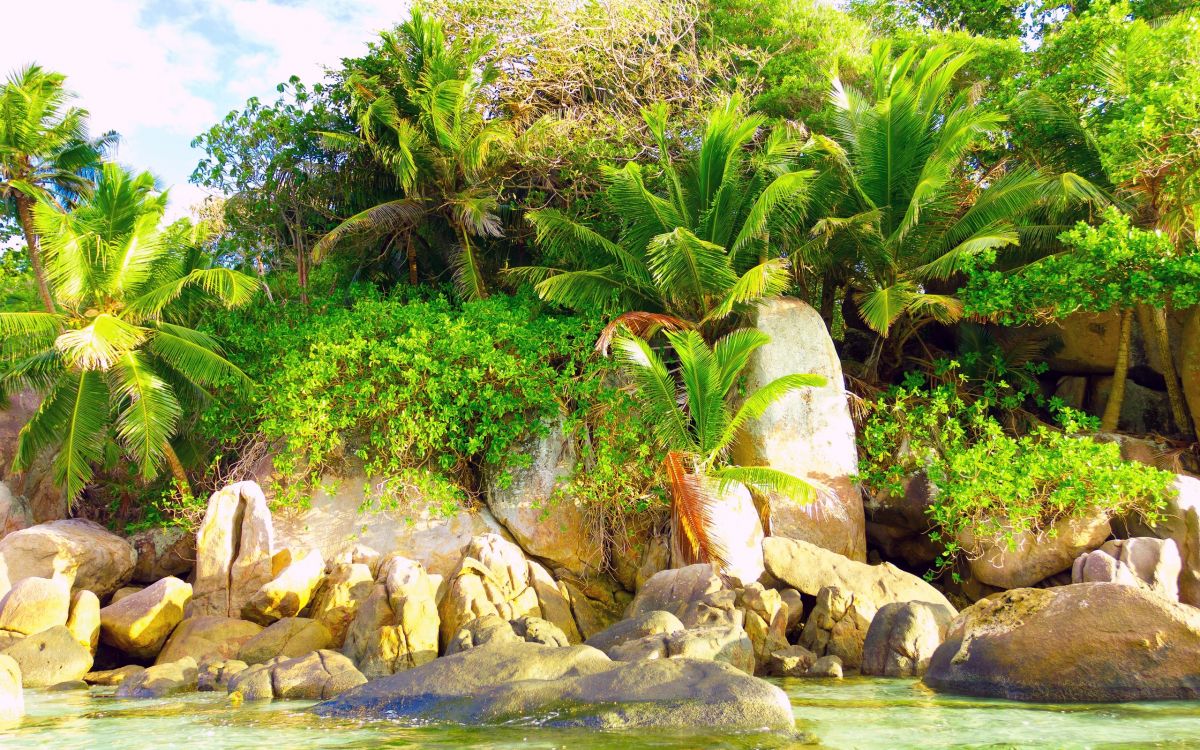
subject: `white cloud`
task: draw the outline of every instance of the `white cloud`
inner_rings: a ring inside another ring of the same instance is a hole
[[[284,5],[268,0],[43,0],[39,2],[7,3],[1,13],[7,28],[49,30],[38,34],[6,34],[0,48],[0,70],[14,70],[32,61],[68,75],[68,86],[79,95],[79,105],[89,109],[94,132],[115,129],[123,135],[120,160],[159,175],[172,190],[172,216],[186,215],[190,203],[203,193],[185,182],[200,155],[189,147],[190,140],[252,95],[273,100],[276,84],[295,74],[309,82],[320,78],[324,66],[336,66],[342,57],[361,54],[376,32],[400,21],[408,4],[405,0],[301,0]]]

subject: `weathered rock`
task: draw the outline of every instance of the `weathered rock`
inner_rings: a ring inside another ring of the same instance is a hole
[[[9,534],[0,540],[0,590],[5,590],[20,580],[31,577],[52,578],[57,574],[73,580],[73,591],[89,590],[103,599],[125,584],[131,576],[136,560],[136,553],[128,542],[93,522],[80,519],[70,519],[49,522]]]
[[[156,660],[160,664],[174,662],[189,656],[199,663],[207,656],[233,660],[243,644],[262,630],[261,626],[247,621],[219,616],[202,616],[185,618],[171,634]]]
[[[330,648],[340,648],[344,645],[348,629],[374,588],[374,574],[368,564],[348,562],[336,564],[313,601],[312,618],[323,624],[330,632]]]
[[[109,605],[114,604],[127,597],[142,591],[146,587],[142,586],[126,586],[119,589],[113,593],[109,600]]]
[[[904,480],[902,492],[892,493],[885,491],[874,494],[865,506],[867,517],[866,534],[871,547],[878,550],[888,560],[901,561],[907,566],[918,569],[932,565],[942,550],[930,538],[931,523],[928,511],[932,507],[934,490],[924,471],[918,471]]]
[[[15,493],[7,482],[0,481],[0,538],[19,530],[31,527],[36,524],[31,505],[23,495]]]
[[[192,595],[192,586],[174,577],[167,577],[148,587],[121,599],[99,611],[101,630],[101,640],[137,660],[150,660],[156,657],[172,632],[183,620],[184,611]]]
[[[19,664],[23,684],[25,688],[46,687],[67,681],[80,679],[90,671],[93,661],[91,652],[78,643],[71,632],[63,624],[21,639],[3,651]]]
[[[967,529],[960,533],[958,542],[967,555],[973,577],[984,583],[1004,589],[1018,588],[1032,585],[1054,574],[1070,569],[1075,559],[1082,553],[1099,547],[1111,533],[1111,525],[1105,513],[1094,513],[1083,517],[1068,516],[1057,521],[1050,530],[1040,534],[1024,532],[1015,535],[1015,547],[1003,539],[978,538]]]
[[[756,664],[753,644],[739,622],[673,631],[669,633],[655,634],[624,642],[609,648],[607,655],[615,661],[627,662],[674,658],[674,657],[726,663],[748,674],[754,674]]]
[[[1165,431],[1171,422],[1169,398],[1165,391],[1146,387],[1133,380],[1127,380],[1118,421],[1118,429],[1137,434],[1144,434],[1157,431]],[[1112,385],[1112,377],[1093,378],[1089,403],[1096,405],[1095,410],[1100,412],[1107,401]]]
[[[559,647],[572,645],[565,633],[555,624],[542,618],[530,616],[525,616],[509,623],[516,635],[525,641],[538,644]]]
[[[352,662],[340,653],[328,650],[320,650],[297,658],[275,661],[246,669],[233,677],[226,687],[231,694],[237,693],[247,700],[291,699],[300,700],[326,700],[339,695],[351,688],[365,684],[367,680],[354,666]]]
[[[301,613],[308,604],[324,577],[325,563],[318,550],[310,550],[307,554],[294,560],[275,577],[260,588],[242,608],[242,618],[265,625],[285,617],[294,617]]]
[[[639,591],[651,577],[657,573],[670,567],[670,544],[665,537],[658,535],[653,535],[646,544],[634,577],[634,586],[632,590]]]
[[[66,494],[54,483],[53,452],[45,452],[35,457],[30,467],[19,474],[11,471],[21,429],[28,423],[41,404],[42,397],[32,389],[25,389],[8,395],[8,402],[5,408],[0,408],[0,481],[10,492],[12,503],[5,507],[4,492],[0,489],[0,538],[10,533],[42,523],[67,517]],[[1,595],[8,585],[0,585]]]
[[[650,578],[637,594],[625,614],[632,618],[649,612],[666,611],[678,617],[685,627],[693,627],[702,624],[711,604],[723,594],[732,594],[710,564],[698,564],[680,568],[661,571]]]
[[[816,662],[817,657],[814,653],[800,645],[792,645],[772,653],[767,665],[767,674],[780,677],[799,677],[806,676],[809,669]]]
[[[1,652],[25,638],[23,634],[5,630],[0,630],[0,652]]]
[[[807,507],[772,492],[768,498],[768,533],[807,541],[859,561],[867,559],[862,497],[853,479],[858,470],[854,430],[846,398],[840,359],[820,315],[806,303],[792,298],[776,298],[756,307],[752,324],[772,339],[753,354],[745,371],[747,393],[787,374],[810,373],[826,377],[827,386],[793,391],[770,406],[761,418],[747,424],[733,450],[734,462],[746,466],[764,465],[805,478],[824,487],[817,502]]]
[[[839,657],[835,655],[827,655],[819,658],[811,665],[805,674],[806,677],[839,679],[843,679],[843,665]]]
[[[263,492],[255,482],[240,482],[221,489],[210,497],[204,519],[197,534],[194,591],[186,613],[188,617],[203,616],[240,617],[243,608],[258,591],[273,578],[271,560],[274,550],[272,521]]]
[[[378,717],[473,724],[500,724],[516,718],[542,726],[574,726],[604,728],[664,727],[683,728],[702,726],[716,730],[739,729],[791,729],[794,724],[791,707],[783,691],[723,664],[684,659],[671,659],[618,664],[588,646],[554,648],[528,643],[515,643],[472,649],[346,692],[340,698],[314,707],[317,713],[330,716]]]
[[[66,624],[70,609],[71,595],[69,583],[61,578],[54,579],[31,577],[16,582],[12,589],[0,600],[0,629],[28,635]]]
[[[861,666],[861,674],[893,677],[910,677],[923,675],[935,650],[941,645],[954,613],[944,606],[920,602],[885,604],[875,615],[871,622],[864,645]]]
[[[1102,582],[1123,583],[1127,585],[1144,585],[1165,598],[1179,601],[1178,587],[1181,569],[1181,560],[1175,540],[1144,537],[1135,537],[1129,539],[1111,540],[1093,552],[1085,553],[1076,559],[1072,569],[1071,583]]]
[[[101,628],[100,605],[98,597],[92,592],[84,590],[76,592],[72,598],[70,613],[66,622],[66,626],[80,644],[86,648],[94,655],[99,642]]]
[[[1160,522],[1150,527],[1137,518],[1125,519],[1133,535],[1148,536],[1173,540],[1177,546],[1181,559],[1182,568],[1178,586],[1180,601],[1200,608],[1200,478],[1179,474],[1174,479],[1174,492],[1169,498]]]
[[[181,527],[172,527],[148,529],[133,535],[130,541],[137,553],[137,561],[131,576],[133,581],[145,584],[150,584],[167,577],[183,577],[194,568],[196,557],[196,537]]]
[[[249,665],[260,664],[279,657],[294,658],[328,647],[332,639],[331,634],[323,624],[308,618],[289,617],[278,620],[244,643],[238,651],[237,659]]]
[[[608,628],[593,635],[587,639],[586,645],[596,648],[610,655],[612,649],[625,643],[649,636],[666,635],[684,630],[685,626],[675,615],[664,611],[648,611],[618,622]]]
[[[566,646],[571,645],[560,629],[552,623],[537,617],[526,616],[510,622],[503,620],[496,615],[489,614],[472,621],[459,631],[451,641],[446,650],[447,655],[482,646],[497,643],[530,642],[553,646]]]
[[[576,582],[568,579],[559,582],[561,587],[569,596],[572,614],[581,639],[586,639],[602,631],[621,620],[630,600],[628,593],[609,588],[592,586],[584,582]],[[568,638],[573,638],[572,634],[568,632]]]
[[[24,713],[24,704],[21,672],[18,664],[12,657],[0,653],[0,727],[20,720]]]
[[[507,461],[489,471],[484,479],[488,507],[494,516],[509,532],[527,554],[546,560],[552,567],[560,567],[579,575],[598,567],[602,560],[601,544],[589,531],[582,510],[567,488],[577,460],[574,441],[564,433],[564,420],[560,418],[543,422],[544,435],[530,434],[513,446],[512,456],[530,457],[530,462]]]
[[[744,614],[744,628],[754,647],[756,665],[759,670],[763,669],[771,658],[771,654],[788,646],[787,634],[789,617],[787,606],[778,592],[772,589],[766,589],[760,584],[756,582],[745,586],[738,597],[738,603]]]
[[[888,563],[872,565],[856,562],[808,543],[779,537],[769,537],[764,542],[764,557],[768,574],[804,594],[816,596],[824,586],[834,586],[853,593],[860,609],[870,608],[875,611],[889,602],[924,601],[953,608],[942,594],[920,578],[904,572]]]
[[[821,589],[817,597],[817,602],[803,630],[800,643],[818,656],[832,655],[837,656],[842,664],[850,668],[856,668],[862,663],[863,647],[871,621],[877,611],[868,603],[863,603],[852,593],[834,586],[829,586]]]
[[[377,584],[348,629],[343,651],[370,680],[427,663],[437,657],[439,649],[439,616],[436,601],[436,585],[419,562],[400,557],[390,557],[381,570],[381,582]]]
[[[789,635],[797,631],[804,624],[804,605],[801,593],[795,589],[791,588],[784,588],[779,591],[780,598],[787,607],[787,623],[786,628]]]
[[[1087,583],[1044,589],[1016,589],[966,608],[951,624],[945,641],[936,651],[923,681],[936,690],[961,694],[1022,700],[1061,702],[1112,702],[1200,698],[1200,610],[1172,602],[1139,588],[1109,583]]]
[[[534,587],[529,563],[516,545],[492,533],[473,539],[458,569],[448,582],[447,591],[439,606],[441,621],[441,642],[446,646],[461,627],[475,618],[488,614],[495,614],[508,621],[526,615],[542,616],[538,595]]]
[[[123,680],[117,688],[116,696],[124,698],[158,698],[179,693],[196,691],[198,682],[198,669],[196,660],[190,657],[185,657],[177,661],[152,666]]]
[[[118,686],[125,680],[146,670],[146,668],[139,665],[127,665],[116,669],[90,672],[85,675],[83,679],[87,684],[102,686]]]
[[[245,662],[237,660],[228,660],[209,658],[203,661],[199,666],[197,682],[197,691],[202,692],[226,691],[229,683],[234,677],[250,667]]]
[[[528,560],[530,583],[536,594],[541,618],[554,624],[565,636],[571,644],[578,644],[583,640],[576,623],[572,605],[572,595],[564,583],[557,581],[537,562]]]

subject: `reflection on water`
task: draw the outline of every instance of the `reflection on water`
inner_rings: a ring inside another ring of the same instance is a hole
[[[17,750],[28,748],[150,750],[191,747],[205,750],[321,748],[407,748],[418,750],[464,748],[552,750],[790,750],[794,748],[880,749],[989,748],[1200,748],[1200,703],[1149,703],[1094,706],[1033,705],[936,695],[911,680],[856,679],[841,681],[782,680],[778,682],[791,696],[798,723],[798,735],[752,734],[713,736],[701,732],[665,732],[607,733],[515,727],[468,728],[439,726],[411,727],[389,723],[321,719],[306,712],[309,702],[250,703],[234,709],[221,694],[193,694],[160,700],[130,701],[111,698],[111,688],[69,693],[26,692],[27,715],[20,725],[0,730],[0,749]]]

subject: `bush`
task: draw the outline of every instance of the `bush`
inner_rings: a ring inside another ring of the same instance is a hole
[[[886,393],[870,405],[860,442],[863,456],[860,468],[862,484],[872,493],[902,494],[905,479],[920,471],[926,472],[933,490],[930,508],[931,538],[945,549],[937,564],[945,566],[960,552],[956,539],[965,528],[981,539],[1015,546],[1018,537],[1027,532],[1048,534],[1059,519],[1101,511],[1109,516],[1138,512],[1153,522],[1164,507],[1172,479],[1170,474],[1145,465],[1122,461],[1118,444],[1097,442],[1081,433],[1095,427],[1095,419],[1054,404],[1062,429],[1040,424],[1023,436],[1014,437],[991,415],[986,399],[967,403],[947,384],[925,390],[917,377]]]

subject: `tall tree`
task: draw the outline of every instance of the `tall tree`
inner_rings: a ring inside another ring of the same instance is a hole
[[[116,142],[115,134],[109,133],[96,140],[89,140],[87,128],[88,111],[68,105],[71,96],[63,87],[65,76],[31,65],[14,73],[0,89],[0,198],[22,227],[40,297],[47,313],[55,310],[34,225],[34,207],[39,200],[50,200],[65,206],[89,192],[93,186],[87,173],[98,165],[103,151]]]
[[[103,165],[93,196],[66,213],[44,197],[34,209],[34,227],[43,241],[48,280],[62,308],[59,312],[0,312],[0,332],[5,339],[0,355],[0,395],[29,386],[45,394],[40,407],[19,434],[13,469],[22,472],[42,452],[55,451],[54,476],[72,502],[92,479],[93,469],[114,439],[144,477],[153,478],[165,462],[186,486],[186,474],[170,443],[180,431],[185,411],[203,399],[207,389],[222,385],[247,386],[246,376],[222,356],[214,339],[181,323],[190,307],[214,301],[233,306],[248,301],[257,287],[254,278],[232,270],[197,263],[196,230],[187,220],[160,228],[167,195],[156,192],[150,173],[134,175],[111,163]]]

